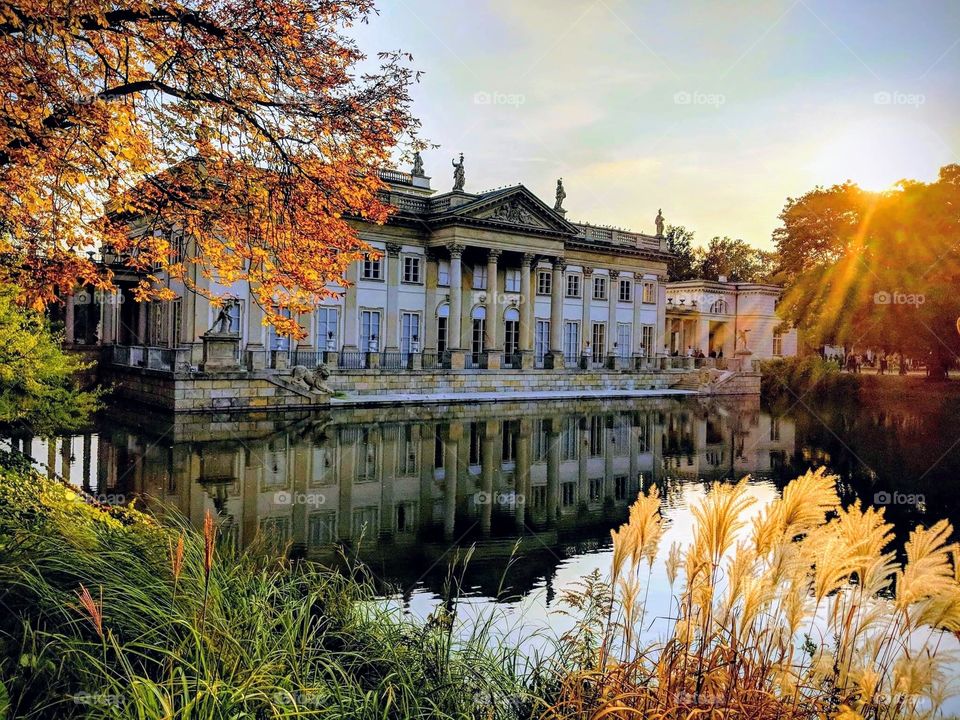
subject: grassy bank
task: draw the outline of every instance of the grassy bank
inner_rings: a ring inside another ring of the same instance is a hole
[[[756,509],[747,483],[714,485],[694,509],[690,542],[661,551],[664,522],[655,486],[633,504],[628,523],[612,533],[613,557],[609,579],[595,573],[563,598],[578,624],[557,643],[549,659],[523,664],[516,649],[495,643],[486,624],[463,633],[451,602],[423,622],[416,622],[377,600],[361,572],[331,572],[306,563],[289,564],[255,549],[238,556],[218,540],[212,517],[198,530],[158,521],[130,510],[95,506],[62,484],[8,463],[0,479],[0,718],[117,718],[203,720],[226,718],[549,718],[564,719],[713,717],[794,720],[835,717],[845,720],[928,717],[947,693],[942,681],[951,671],[940,645],[960,631],[960,553],[946,521],[911,533],[902,566],[888,549],[893,532],[880,510],[840,507],[835,479],[818,471],[791,482],[778,500]],[[670,617],[650,617],[645,603],[656,563],[664,563],[673,598]]]
[[[774,404],[784,400],[792,402],[798,397],[809,395],[856,395],[860,386],[860,376],[841,372],[835,363],[825,361],[818,356],[803,356],[761,361],[761,396],[766,402]]]

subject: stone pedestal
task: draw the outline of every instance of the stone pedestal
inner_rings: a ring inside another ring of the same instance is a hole
[[[544,359],[544,367],[547,369],[565,369],[563,352],[556,352],[552,351],[547,353]]]
[[[200,367],[203,372],[211,373],[236,371],[240,370],[239,357],[240,336],[236,334],[220,333],[207,333],[202,336],[203,358]]]
[[[416,371],[423,369],[423,355],[418,352],[410,354],[409,363],[409,369]]]
[[[323,362],[330,368],[337,368],[339,365],[339,353],[336,351],[328,351],[323,352]]]
[[[451,370],[461,370],[465,369],[465,352],[462,350],[449,350],[449,366]]]
[[[263,345],[259,343],[248,343],[247,350],[249,369],[253,371],[264,370],[268,364],[265,349]]]
[[[365,367],[368,369],[379,369],[380,365],[380,359],[381,357],[379,352],[367,351],[365,361]]]
[[[749,372],[752,368],[752,351],[746,348],[735,351],[734,356],[733,370],[739,372]]]
[[[520,361],[520,368],[524,370],[535,368],[535,357],[533,352],[529,351],[522,351],[519,353]]]
[[[499,370],[502,366],[502,350],[486,350],[486,368],[492,370]]]

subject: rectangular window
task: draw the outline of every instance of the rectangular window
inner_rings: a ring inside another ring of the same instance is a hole
[[[290,349],[290,337],[286,335],[282,335],[278,334],[274,325],[268,326],[268,349],[272,351],[286,351]],[[275,308],[274,311],[282,317],[289,319],[291,316],[291,311],[287,308]],[[238,303],[233,306],[238,308]]]
[[[401,329],[400,348],[401,352],[407,355],[414,352],[419,352],[421,340],[420,335],[420,317],[419,313],[404,312],[401,315]]]
[[[642,302],[646,304],[656,304],[656,285],[654,282],[644,281],[642,285]]]
[[[542,366],[545,356],[549,349],[550,320],[536,320],[535,333],[535,362]]]
[[[647,357],[653,357],[656,353],[656,349],[653,345],[653,340],[654,326],[650,325],[643,325],[641,328],[641,340],[642,346],[639,353]]]
[[[615,501],[624,501],[627,496],[627,476],[624,475],[614,476],[614,483]]]
[[[780,331],[775,331],[773,337],[773,344],[772,351],[773,355],[778,357],[782,355],[782,335]]]
[[[171,302],[171,347],[179,347],[181,341],[182,327],[182,298],[177,298]]]
[[[394,515],[394,528],[397,533],[404,534],[414,532],[417,528],[416,516],[417,505],[411,501],[404,503],[398,503],[395,508]]]
[[[631,354],[632,325],[628,323],[617,323],[616,355],[621,358],[629,358]]]
[[[593,300],[607,300],[607,277],[599,276],[593,278]]]
[[[338,348],[339,325],[339,310],[335,307],[319,307],[316,312],[316,345],[319,350],[327,350],[334,351]]]
[[[604,478],[600,477],[601,478],[593,478],[589,479],[589,497],[591,502],[595,503],[602,500],[603,494]]]
[[[333,544],[336,540],[336,511],[318,511],[310,514],[308,522],[308,546],[313,547],[328,545]]]
[[[170,244],[170,265],[181,263],[183,261],[185,253],[185,240],[182,231],[177,230],[172,233]]]
[[[473,267],[473,281],[472,288],[476,290],[485,290],[488,286],[488,282],[487,269],[486,265],[478,265]]]
[[[438,353],[442,353],[446,351],[447,347],[447,333],[448,317],[437,317],[437,347]]]
[[[380,329],[381,312],[365,310],[360,312],[360,350],[364,352],[372,352],[379,351]]]
[[[579,359],[579,323],[572,321],[565,321],[564,324],[563,350],[564,354],[564,359],[566,363],[576,363]]]
[[[603,418],[599,416],[591,416],[589,424],[589,452],[591,457],[597,457],[602,456],[603,452],[604,426]]]
[[[164,325],[164,304],[161,302],[153,301],[148,304],[149,309],[148,318],[148,335],[149,339],[147,344],[154,347],[159,346],[166,345],[167,343]]]
[[[576,490],[577,482],[563,482],[561,485],[561,503],[563,507],[571,507],[575,504],[576,498]]]
[[[450,263],[446,260],[440,260],[438,263],[438,285],[448,287],[450,286]]]
[[[604,358],[606,350],[606,328],[605,323],[593,323],[592,330],[592,358],[593,362],[602,362]]]
[[[577,274],[568,274],[566,280],[567,280],[566,287],[566,297],[577,298],[581,296],[581,276]]]
[[[404,256],[403,281],[404,283],[419,284],[422,282],[421,277],[421,259],[416,256]]]
[[[552,273],[549,271],[537,271],[537,295],[550,295],[552,290]]]
[[[505,272],[505,292],[520,292],[521,286],[521,273],[520,269],[514,268],[508,268]]]
[[[632,302],[632,292],[633,284],[632,280],[626,279],[622,279],[619,283],[619,302],[628,303]]]
[[[365,255],[363,260],[362,277],[363,279],[372,280],[382,280],[382,264],[379,258],[375,259],[369,255]]]

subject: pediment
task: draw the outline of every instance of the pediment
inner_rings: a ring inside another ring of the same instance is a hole
[[[575,235],[577,231],[559,214],[555,212],[535,195],[522,185],[519,185],[483,194],[468,202],[454,207],[444,214],[448,221],[459,219],[503,226],[507,228],[524,229],[540,233]]]

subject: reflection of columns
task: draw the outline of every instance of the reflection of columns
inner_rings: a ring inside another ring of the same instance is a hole
[[[459,442],[463,433],[463,425],[459,423],[452,423],[447,427],[444,443],[444,538],[451,541],[454,537],[459,467]]]
[[[657,314],[657,318],[655,330],[655,346],[657,353],[668,340],[666,334],[666,321],[665,317],[666,303],[666,276],[658,277],[658,281],[655,287],[655,291]]]
[[[400,253],[402,249],[402,245],[394,243],[387,243],[386,248],[385,264],[386,298],[386,333],[384,350],[391,350],[395,351],[399,349],[399,310],[398,305],[402,268]]]
[[[698,322],[698,326],[697,341],[694,348],[702,351],[705,355],[709,355],[710,349],[709,344],[710,322],[709,318],[701,318]]]
[[[517,494],[516,513],[516,525],[518,530],[522,530],[526,520],[525,516],[527,505],[530,500],[531,490],[531,441],[530,420],[525,418],[519,420],[519,426],[516,437],[515,490]]]
[[[338,432],[335,442],[339,452],[340,461],[339,476],[338,519],[338,533],[341,540],[350,540],[352,536],[353,496],[353,485],[357,470],[356,463],[357,449],[359,445],[359,430],[344,428]]]
[[[394,512],[395,498],[394,493],[398,475],[397,463],[399,457],[402,425],[386,425],[381,431],[378,426],[377,431],[378,438],[371,431],[371,442],[377,442],[382,449],[382,473],[380,477],[381,491],[380,536],[391,536],[394,529]],[[404,456],[407,450],[404,446]]]
[[[633,306],[633,355],[651,355],[660,350],[655,344],[653,348],[645,347],[641,348],[643,343],[642,326],[642,310],[643,306],[642,299],[643,280],[642,276],[639,272],[635,272],[633,282],[633,292],[632,296]]]
[[[487,291],[486,314],[486,332],[489,344],[485,349],[490,350],[503,349],[500,341],[499,322],[499,316],[498,267],[498,259],[503,251],[491,248],[488,252],[487,265]]]
[[[586,416],[581,416],[577,421],[576,433],[575,440],[577,448],[578,466],[578,477],[581,502],[586,506],[590,503],[590,493],[588,473],[589,447],[590,438],[589,427],[589,418]]]
[[[462,350],[462,254],[465,246],[452,243],[449,247],[450,255],[450,295],[448,327],[448,349],[455,350]]]
[[[262,479],[264,454],[259,446],[256,452],[248,449],[242,454],[242,474],[243,480],[241,490],[242,495],[238,544],[240,549],[248,547],[258,533],[259,528],[258,507],[258,489]],[[194,480],[199,474],[191,471],[184,484],[187,492],[191,494],[202,494],[202,489]],[[190,461],[195,462],[195,455],[191,455]]]
[[[83,489],[89,491],[91,486],[92,454],[92,435],[86,432],[83,436],[82,476]]]
[[[432,494],[435,466],[434,452],[435,448],[436,436],[438,429],[436,425],[429,426],[422,424],[418,424],[413,427],[415,438],[418,434],[420,466],[419,527],[424,528],[432,524],[433,520],[433,498]]]
[[[560,455],[559,422],[556,418],[548,420],[546,436],[548,445],[547,466],[547,519],[548,526],[552,526],[559,513]]]
[[[608,326],[606,355],[613,355],[618,354],[614,347],[617,342],[617,303],[619,295],[619,270],[609,270],[608,307]]]
[[[480,517],[481,531],[484,537],[489,536],[491,529],[492,510],[496,491],[494,485],[495,465],[495,457],[494,452],[496,439],[498,435],[498,421],[488,421],[484,424],[481,439],[481,493],[485,501],[480,507],[481,519]]]
[[[61,440],[61,447],[60,451],[61,461],[61,469],[60,476],[68,483],[70,483],[72,446],[72,438],[66,437]]]
[[[581,291],[582,301],[582,314],[581,329],[580,348],[581,352],[591,338],[592,327],[591,322],[592,276],[595,268],[588,266],[583,266],[582,270],[583,275]]]
[[[66,344],[73,344],[75,341],[75,297],[72,291],[67,294],[65,301],[65,335],[64,339]]]
[[[553,268],[551,286],[550,335],[550,359],[547,366],[557,369],[563,369],[562,337],[563,327],[563,278],[566,265],[563,257],[555,257],[552,261]]]
[[[47,440],[47,467],[48,465],[47,473],[48,477],[53,478],[55,475],[57,440],[58,438],[52,437]]]
[[[612,499],[615,497],[614,466],[614,452],[615,446],[613,439],[615,436],[613,430],[613,416],[603,417],[603,436],[602,436],[604,460],[604,488],[605,498]]]
[[[535,256],[530,253],[524,253],[521,259],[521,300],[519,349],[523,352],[531,352],[533,348],[534,302],[535,298],[532,291],[532,282],[531,278]]]

